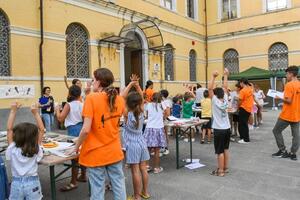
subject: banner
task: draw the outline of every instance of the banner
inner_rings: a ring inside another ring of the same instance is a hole
[[[0,99],[18,98],[34,98],[35,96],[35,90],[34,85],[0,85]]]

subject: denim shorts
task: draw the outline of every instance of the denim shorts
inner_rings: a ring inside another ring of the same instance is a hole
[[[41,200],[43,196],[42,193],[40,181],[38,176],[30,176],[26,177],[14,177],[12,178],[11,189],[9,200]]]
[[[82,122],[79,123],[75,125],[72,125],[67,127],[67,131],[69,136],[78,137],[82,128],[83,124]]]

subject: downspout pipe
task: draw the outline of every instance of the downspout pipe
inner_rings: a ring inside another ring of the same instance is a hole
[[[208,27],[207,20],[208,22],[207,17],[207,0],[204,1],[205,5],[204,7],[205,11],[205,75],[206,89],[208,86]]]
[[[40,77],[40,88],[41,96],[43,95],[44,81],[44,76],[43,59],[43,53],[44,35],[44,26],[43,9],[43,0],[40,0],[40,36],[39,53],[39,59]]]

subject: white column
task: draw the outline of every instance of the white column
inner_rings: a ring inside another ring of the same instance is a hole
[[[143,89],[145,86],[146,81],[150,80],[149,79],[149,60],[148,60],[149,58],[148,49],[143,49],[142,55],[143,57],[142,61],[143,60],[142,68],[143,72]]]
[[[120,72],[119,70],[120,74],[120,89],[124,89],[125,87],[125,54],[124,49],[125,51],[125,46],[122,42],[122,44],[120,44],[120,55],[119,53],[120,59]]]

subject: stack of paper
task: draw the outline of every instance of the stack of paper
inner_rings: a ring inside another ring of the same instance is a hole
[[[185,167],[191,170],[203,167],[206,165],[200,163],[200,159],[192,159],[192,163],[185,165]],[[191,162],[191,159],[185,159],[186,162]]]

